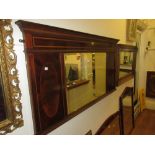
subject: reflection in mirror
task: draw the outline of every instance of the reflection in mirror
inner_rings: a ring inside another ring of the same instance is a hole
[[[95,99],[105,94],[106,92],[106,53],[93,53],[89,52],[91,53],[68,53],[64,54],[65,68],[66,86],[67,106],[68,114],[69,114],[81,108]]]
[[[125,52],[121,51],[120,54],[120,66],[119,75],[119,79],[128,75],[132,74],[133,59],[133,52]]]
[[[4,92],[2,80],[1,69],[0,72],[0,121],[2,121],[6,119],[6,111],[4,97]]]
[[[118,85],[119,85],[133,78],[135,78],[136,73],[135,71],[136,67],[136,56],[137,50],[138,50],[136,46],[129,45],[125,44],[118,44],[118,51],[117,55],[116,66],[119,66],[115,68],[117,68],[116,77],[116,81]],[[135,84],[135,79],[134,80],[134,86]]]

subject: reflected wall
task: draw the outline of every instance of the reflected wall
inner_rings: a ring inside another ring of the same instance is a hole
[[[65,67],[66,87],[67,107],[68,114],[69,114],[79,109],[92,101],[97,98],[105,94],[106,92],[106,53],[95,53],[89,52],[87,53],[68,53],[64,54]]]

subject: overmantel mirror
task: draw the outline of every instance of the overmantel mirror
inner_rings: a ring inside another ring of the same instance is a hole
[[[74,117],[111,93],[115,90],[115,54],[117,50],[117,46],[118,39],[111,38],[70,30],[34,23],[23,21],[17,21],[16,23],[22,31],[24,40],[26,58],[27,60],[27,66],[29,77],[29,84],[31,92],[34,126],[35,128],[35,134],[47,134],[70,119]]]
[[[118,44],[117,61],[117,70],[118,68],[116,80],[117,84],[119,85],[129,80],[130,79],[135,78],[136,59],[137,50],[138,50],[136,46],[129,45],[125,44]]]
[[[22,112],[21,101],[20,103],[21,96],[21,92],[19,88],[19,81],[17,75],[16,63],[17,59],[16,55],[13,49],[13,36],[12,38],[13,29],[11,25],[11,20],[7,19],[8,20],[2,19],[0,21],[0,134],[6,134],[13,131],[17,128],[22,126],[23,125]]]

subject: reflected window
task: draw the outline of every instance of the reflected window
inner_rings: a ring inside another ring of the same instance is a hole
[[[65,67],[66,86],[67,106],[68,114],[69,114],[81,108],[92,101],[106,93],[106,53],[93,53],[89,52],[91,53],[67,53],[64,55]]]

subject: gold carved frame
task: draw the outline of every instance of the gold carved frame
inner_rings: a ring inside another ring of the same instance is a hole
[[[143,19],[127,19],[127,41],[131,41],[134,42],[136,41],[136,38],[137,30],[143,32],[147,27],[147,20]]]
[[[136,41],[136,37],[137,27],[137,21],[139,20],[135,19],[127,19],[127,41],[134,41],[132,42]]]
[[[19,86],[19,81],[17,76],[18,72],[16,68],[17,57],[13,49],[14,43],[13,36],[12,38],[13,29],[11,24],[11,20],[7,19],[8,20],[2,19],[4,20],[0,20],[0,69],[2,78],[2,82],[3,86],[4,96],[6,111],[7,116],[6,119],[0,122],[0,134],[6,134],[13,131],[17,128],[23,126],[23,121],[22,110],[21,101],[20,103],[21,97],[21,92]]]

